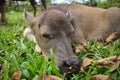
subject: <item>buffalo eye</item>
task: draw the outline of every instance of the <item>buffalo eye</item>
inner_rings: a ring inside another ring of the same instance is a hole
[[[54,39],[56,37],[54,35],[50,34],[42,34],[43,37],[47,39]]]

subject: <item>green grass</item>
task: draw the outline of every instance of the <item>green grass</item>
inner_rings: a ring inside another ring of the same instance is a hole
[[[109,75],[113,77],[113,80],[120,80],[120,68],[116,69],[114,72],[110,72],[110,68],[103,69],[99,68],[96,64],[92,64],[89,69],[86,75],[84,73],[80,71],[79,73],[74,73],[72,72],[68,74],[70,75],[63,76],[56,67],[54,61],[54,56],[52,55],[52,59],[49,63],[48,60],[43,56],[39,56],[40,54],[35,51],[34,52],[34,48],[35,44],[27,40],[23,37],[23,32],[26,27],[28,27],[27,23],[24,20],[23,13],[21,12],[16,12],[12,13],[8,12],[7,13],[8,24],[4,26],[0,26],[0,51],[2,51],[0,54],[0,64],[3,64],[4,69],[4,73],[1,75],[0,76],[0,80],[3,78],[5,80],[11,80],[12,74],[17,70],[21,70],[22,72],[22,80],[35,80],[45,72],[45,73],[50,74],[52,74],[60,77],[64,79],[65,80],[87,80],[94,75],[99,74],[104,74]],[[118,40],[116,41],[111,43],[111,44],[104,46],[103,44],[99,44],[96,42],[92,43],[94,44],[89,43],[87,44],[87,48],[99,54],[100,55],[94,56],[89,54],[89,53],[81,51],[78,55],[78,57],[82,60],[86,57],[91,58],[96,60],[115,55],[120,55],[120,40]],[[52,53],[52,51],[50,52]]]
[[[23,34],[24,28],[28,26],[24,20],[23,15],[24,14],[20,12],[17,12],[13,13],[7,13],[8,23],[6,26],[1,26],[0,31],[0,51],[2,51],[2,53],[0,53],[0,64],[4,64],[4,69],[5,71],[2,77],[4,77],[4,80],[10,80],[13,73],[14,72],[17,70],[21,70],[23,75],[22,74],[22,79],[33,79],[37,76],[41,76],[43,72],[47,71],[46,72],[50,73],[50,72],[55,74],[59,76],[61,76],[61,74],[56,71],[57,73],[52,72],[52,66],[51,68],[49,67],[50,63],[48,63],[47,58],[46,60],[44,56],[39,56],[40,54],[34,51],[34,48],[35,44],[26,40],[23,36]],[[55,67],[53,71],[57,70]],[[55,63],[51,62],[52,65]],[[45,68],[49,68],[47,69]]]

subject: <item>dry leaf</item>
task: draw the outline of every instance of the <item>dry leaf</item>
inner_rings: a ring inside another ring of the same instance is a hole
[[[108,66],[106,67],[111,67],[111,72],[115,70],[119,67],[120,63],[120,57],[114,56],[106,58],[100,60],[96,60],[96,61],[89,58],[85,58],[83,61],[82,67],[81,68],[81,72],[82,70],[85,74],[87,71],[88,66],[89,66],[94,62],[96,62],[97,65],[104,68],[104,67]]]
[[[118,32],[115,32],[111,34],[111,36],[110,34],[106,40],[107,43],[111,41],[113,41],[117,40],[120,36]]]
[[[46,80],[63,80],[60,78],[52,75],[48,75],[48,79]]]
[[[89,66],[90,65],[95,61],[89,58],[85,58],[83,61],[82,67],[84,68]]]
[[[43,74],[40,78],[37,79],[39,80],[62,80],[62,79],[56,76]]]
[[[113,61],[117,59],[117,56],[114,56],[106,58],[96,61],[98,65],[99,64],[100,65],[104,65],[108,64],[113,63]]]
[[[20,80],[22,75],[21,71],[19,70],[18,70],[14,72],[12,76],[12,80]]]
[[[111,67],[111,71],[110,69],[111,72],[115,70],[119,67],[120,63],[120,57],[115,56],[111,56],[113,57],[110,57],[103,59],[97,61],[98,66],[103,67],[107,67],[105,66]]]
[[[95,52],[91,51],[87,48],[85,43],[84,43],[80,45],[75,47],[75,53],[79,53],[81,51],[87,52],[91,54],[92,55],[97,55]]]
[[[118,68],[120,64],[120,61],[115,62],[111,67],[111,70],[110,71],[112,72]]]
[[[89,58],[85,58],[83,61],[81,69],[82,72],[86,73],[88,66],[89,66],[95,61]]]
[[[89,79],[90,80],[112,80],[112,77],[111,76],[103,75],[99,74],[101,75],[96,75]]]

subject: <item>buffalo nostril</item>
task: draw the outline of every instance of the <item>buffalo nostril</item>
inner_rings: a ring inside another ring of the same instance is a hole
[[[70,67],[71,66],[79,66],[80,62],[79,59],[74,57],[72,57],[68,58],[66,61],[65,59],[65,64]]]
[[[72,70],[73,71],[78,72],[80,68],[81,64],[80,66],[80,60],[76,57],[70,57],[66,59],[62,62],[62,64],[58,66],[62,74],[63,73],[67,73]]]

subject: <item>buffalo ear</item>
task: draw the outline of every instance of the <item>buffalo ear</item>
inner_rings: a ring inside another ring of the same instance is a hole
[[[34,18],[34,16],[26,10],[24,10],[24,14],[25,20],[29,23],[27,24],[31,25],[32,21]]]
[[[66,16],[71,23],[72,19],[72,14],[70,10],[68,11],[67,11],[66,15],[65,13]]]

